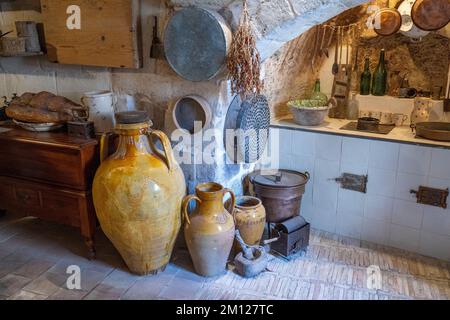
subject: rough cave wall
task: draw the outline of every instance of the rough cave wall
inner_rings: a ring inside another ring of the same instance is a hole
[[[226,79],[220,78],[205,82],[197,83],[188,82],[178,77],[164,61],[157,61],[149,58],[154,15],[160,16],[160,30],[164,26],[174,7],[197,5],[219,11],[230,23],[234,28],[238,23],[243,1],[216,0],[141,0],[141,12],[144,67],[140,70],[124,70],[62,65],[57,65],[47,62],[45,57],[15,58],[0,58],[0,96],[10,96],[14,93],[35,92],[44,90],[58,93],[78,102],[84,91],[111,89],[120,94],[133,94],[140,102],[140,107],[148,110],[154,121],[156,128],[163,129],[170,135],[173,126],[169,112],[165,113],[176,99],[184,95],[193,94],[201,95],[210,103],[213,113],[213,128],[222,128],[227,109],[231,99]],[[270,57],[287,42],[296,38],[312,26],[325,21],[345,10],[365,2],[364,0],[249,0],[249,7],[252,18],[251,22],[258,38],[258,46],[264,59]],[[196,182],[210,180],[219,181],[239,191],[241,177],[244,172],[250,170],[251,166],[224,165],[224,154],[219,152],[217,156],[217,164],[210,166],[184,166],[191,192]],[[0,24],[4,30],[12,29],[15,20],[32,20],[40,22],[42,18],[39,12],[39,0],[28,0],[19,2],[0,3]],[[269,80],[272,74],[267,74]]]
[[[380,50],[385,47],[389,73],[388,94],[397,95],[401,79],[406,75],[411,86],[423,91],[431,91],[433,86],[441,86],[445,89],[450,58],[450,25],[440,31],[431,33],[418,43],[399,33],[386,37],[380,37],[373,31],[366,28],[367,17],[367,6],[374,4],[382,7],[386,5],[386,0],[376,0],[369,3],[348,10],[326,22],[329,25],[346,25],[352,23],[358,24],[358,29],[355,41],[349,40],[352,48],[351,53],[351,61],[356,62],[356,52],[355,48],[359,47],[358,60],[358,66],[352,74],[352,91],[359,92],[359,78],[364,66],[364,58],[369,56],[371,72],[374,71],[378,63]],[[315,54],[316,68],[311,67],[311,62],[314,55],[314,43],[316,28],[311,28],[299,37],[287,43],[277,52],[265,61],[266,82],[265,91],[271,101],[272,117],[283,117],[291,115],[286,104],[290,100],[300,97],[304,97],[310,94],[316,78],[322,78],[322,92],[331,95],[332,78],[331,67],[334,57],[334,39],[329,50],[330,58],[326,59],[323,55]],[[395,1],[391,1],[391,6],[396,5]]]

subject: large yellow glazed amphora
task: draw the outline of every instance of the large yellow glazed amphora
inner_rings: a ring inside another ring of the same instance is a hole
[[[115,131],[119,136],[119,144],[116,152],[107,159],[103,161],[96,174],[93,185],[93,195],[95,208],[103,231],[117,249],[132,272],[141,275],[153,273],[163,270],[169,262],[175,242],[181,226],[181,204],[186,192],[184,175],[176,161],[168,138],[164,133],[150,129],[151,122],[145,112],[125,112],[116,114],[117,122]],[[153,139],[158,139],[162,144],[164,151],[160,151],[154,144]],[[102,143],[101,153],[104,154],[105,143]]]

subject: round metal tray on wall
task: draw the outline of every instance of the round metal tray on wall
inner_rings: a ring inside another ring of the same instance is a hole
[[[262,95],[257,95],[243,101],[238,94],[233,100],[229,106],[225,122],[224,131],[224,144],[228,157],[235,163],[253,163],[259,160],[262,156],[267,145],[269,133],[270,121],[270,110],[267,98]],[[233,139],[229,136],[234,133]]]
[[[412,8],[416,0],[404,0],[398,4],[398,10],[402,17],[402,25],[400,29],[400,33],[414,40],[419,40],[424,37],[430,33],[429,31],[422,30],[417,27],[414,23],[412,19],[411,14]]]
[[[402,18],[399,12],[395,9],[387,8],[383,8],[376,13],[373,22],[379,22],[380,24],[379,28],[375,27],[374,29],[377,34],[381,36],[388,36],[392,35],[396,33],[400,30],[402,23]]]
[[[416,0],[412,8],[411,14],[413,22],[421,29],[427,31],[435,31],[440,29],[446,26],[450,21],[450,0]]]
[[[231,29],[221,15],[216,12],[197,7],[190,7],[178,11],[169,21],[165,30],[164,43],[165,52],[168,63],[177,74],[186,80],[198,82],[212,79],[224,69],[228,52],[232,39],[232,34]]]

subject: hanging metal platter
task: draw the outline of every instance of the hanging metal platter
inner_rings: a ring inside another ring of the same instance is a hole
[[[230,28],[221,15],[216,12],[197,7],[190,7],[178,11],[169,21],[165,31],[164,44],[166,57],[168,62],[175,72],[183,78],[190,81],[203,81],[210,80],[220,72],[225,65],[227,55],[232,39],[232,33]]]
[[[446,26],[450,21],[450,0],[418,0],[413,4],[411,15],[414,22],[420,29],[428,31],[435,31],[440,29]]]
[[[225,121],[224,132],[224,143],[228,157],[235,163],[253,163],[259,160],[263,154],[267,145],[270,123],[270,110],[267,98],[261,94],[243,101],[238,94],[230,104]]]

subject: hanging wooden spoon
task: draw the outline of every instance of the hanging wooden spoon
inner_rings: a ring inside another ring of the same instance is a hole
[[[324,53],[324,48],[325,40],[327,32],[327,30],[325,26],[321,27],[323,30],[322,38],[320,44],[319,56],[320,56],[321,58]]]
[[[331,45],[334,35],[334,30],[331,30],[330,34],[329,35],[329,39],[328,39],[326,47],[324,49],[324,53],[327,58],[329,58],[329,49]],[[325,26],[326,28],[329,26]]]
[[[341,27],[340,45],[339,64],[339,68],[343,67],[342,66],[343,54],[344,36],[344,27]]]
[[[346,45],[346,64],[345,69],[347,77],[348,76],[350,72],[349,71],[349,54],[350,44],[349,42],[350,28],[347,30]]]
[[[337,75],[339,71],[338,59],[339,49],[339,39],[340,27],[337,27],[336,37],[335,54],[335,60],[332,69],[332,73],[333,75]]]

